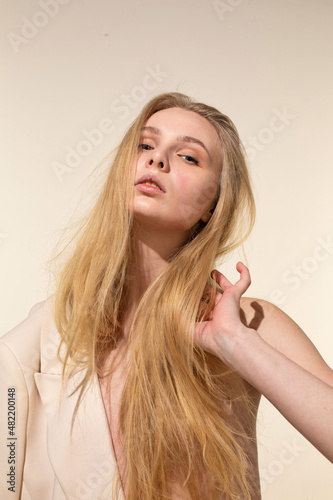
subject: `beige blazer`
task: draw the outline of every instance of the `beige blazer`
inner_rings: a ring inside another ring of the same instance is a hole
[[[97,374],[79,409],[71,440],[70,435],[71,419],[79,391],[70,397],[66,397],[72,392],[78,380],[73,377],[70,381],[64,396],[63,402],[59,411],[59,398],[61,383],[61,363],[57,360],[56,353],[60,338],[53,319],[54,294],[44,301],[34,305],[27,318],[0,339],[0,496],[1,500],[74,500],[111,499],[111,478],[117,467]],[[117,500],[124,500],[123,490]]]

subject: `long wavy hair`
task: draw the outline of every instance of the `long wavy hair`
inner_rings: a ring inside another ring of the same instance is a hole
[[[55,322],[61,337],[58,354],[63,364],[63,390],[73,373],[82,372],[81,381],[76,388],[79,394],[72,421],[73,426],[79,405],[94,377],[112,376],[115,365],[105,367],[108,354],[115,349],[123,338],[121,324],[124,317],[129,287],[134,286],[128,273],[133,237],[133,213],[129,208],[133,203],[134,166],[137,159],[141,129],[153,114],[164,109],[176,107],[195,112],[208,120],[215,128],[219,136],[222,153],[222,166],[215,208],[208,223],[199,221],[187,242],[174,252],[167,266],[150,285],[142,296],[130,327],[126,348],[131,354],[131,362],[121,398],[119,427],[125,459],[124,472],[128,482],[127,500],[158,500],[169,496],[176,481],[195,500],[222,498],[251,498],[251,477],[246,444],[256,437],[249,430],[254,412],[246,383],[218,358],[204,351],[193,342],[195,323],[208,317],[219,287],[210,277],[211,270],[229,253],[243,243],[253,228],[255,217],[255,204],[243,146],[233,122],[218,110],[178,92],[158,94],[147,103],[129,127],[116,150],[106,178],[94,206],[81,222],[75,236],[75,246],[56,276],[55,301]],[[121,485],[120,467],[112,481],[116,499]],[[212,292],[208,303],[201,301],[206,284],[210,286]],[[59,355],[64,346],[65,356]]]

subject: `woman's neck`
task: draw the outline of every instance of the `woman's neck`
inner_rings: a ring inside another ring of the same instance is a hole
[[[173,255],[186,241],[184,233],[156,231],[152,231],[137,228],[134,233],[131,248],[131,258],[129,263],[127,275],[128,281],[128,294],[126,307],[130,310],[136,309],[142,296],[149,286],[162,272],[169,263]]]

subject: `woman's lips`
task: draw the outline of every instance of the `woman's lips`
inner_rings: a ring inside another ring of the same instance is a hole
[[[162,190],[154,186],[142,183],[138,184],[136,184],[136,188],[137,188],[141,191],[150,193],[159,194],[165,194]]]
[[[135,185],[140,184],[147,182],[154,183],[161,189],[161,191],[165,193],[167,191],[166,190],[162,182],[157,175],[154,174],[150,172],[151,173],[146,173],[146,174],[139,178],[137,182],[135,182]]]

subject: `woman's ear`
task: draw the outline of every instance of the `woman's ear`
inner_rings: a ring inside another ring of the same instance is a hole
[[[211,208],[201,217],[201,221],[205,223],[208,223],[217,205],[218,201],[218,195],[213,201],[210,206]],[[220,193],[220,189],[219,187],[219,192],[217,193]]]
[[[214,208],[210,210],[204,214],[201,218],[201,219],[204,223],[208,223],[208,222],[210,219],[214,211]]]

